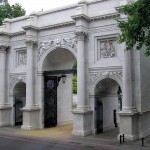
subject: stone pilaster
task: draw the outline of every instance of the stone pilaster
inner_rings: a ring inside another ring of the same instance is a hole
[[[6,71],[6,62],[7,52],[9,48],[9,47],[4,45],[0,45],[0,126],[6,126],[11,124],[10,118],[11,114],[10,116],[11,112],[11,107],[7,104],[5,103],[7,103],[6,100],[6,76],[7,78]]]

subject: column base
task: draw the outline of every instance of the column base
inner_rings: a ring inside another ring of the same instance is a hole
[[[40,122],[39,116],[40,112],[40,108],[36,107],[25,107],[22,109],[23,113],[23,126],[22,124],[21,129],[26,130],[32,130],[39,129],[40,127],[39,121]]]
[[[124,134],[125,138],[126,139],[132,141],[137,140],[139,138],[138,131],[138,123],[139,125],[138,117],[138,113],[130,111],[130,112],[125,111],[124,113],[123,111],[119,113],[120,119],[120,123],[119,128],[120,126],[119,131],[120,129],[118,137],[119,140],[119,136],[123,134]]]
[[[11,111],[12,107],[5,105],[0,105],[0,127],[9,126],[11,126]]]
[[[72,135],[81,136],[85,136],[90,135],[92,134],[91,123],[91,118],[92,112],[91,110],[81,109],[77,109],[79,108],[75,109],[73,112],[72,110],[73,114],[73,130]]]

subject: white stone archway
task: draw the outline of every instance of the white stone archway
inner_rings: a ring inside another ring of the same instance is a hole
[[[96,123],[96,114],[95,107],[96,109],[95,96],[95,91],[97,84],[101,82],[103,80],[107,79],[111,79],[113,80],[120,85],[120,86],[122,90],[122,71],[120,70],[116,71],[111,71],[95,72],[91,72],[89,76],[89,81],[90,87],[89,85],[89,90],[90,96],[89,94],[90,100],[90,106],[92,111],[93,109],[93,112],[91,122],[92,134],[96,134],[97,130]]]
[[[76,50],[66,45],[63,45],[59,46],[55,46],[48,49],[44,52],[43,53],[40,58],[38,64],[38,102],[40,109],[41,107],[40,116],[40,128],[43,128],[44,126],[44,85],[44,77],[43,75],[44,71],[54,71],[59,70],[72,69],[73,65],[76,61],[77,57]],[[58,124],[63,124],[72,122],[72,115],[71,111],[73,110],[69,107],[70,108],[60,109],[65,107],[62,106],[69,105],[71,101],[72,104],[72,99],[68,100],[68,103],[65,102],[69,97],[70,94],[72,95],[72,75],[67,75],[65,84],[60,83],[57,90],[58,96],[58,102],[57,107],[59,107],[58,111],[57,109],[58,117]],[[65,53],[66,61],[65,59],[62,63],[61,61],[61,57],[62,58]],[[63,62],[64,64],[65,65],[60,68],[59,65],[62,65]],[[63,117],[63,116],[67,116],[65,120]],[[69,118],[68,121],[66,119],[71,117],[70,121]],[[67,96],[66,99],[62,98],[66,96]],[[67,63],[72,63],[69,65],[67,65]],[[66,92],[64,92],[66,91],[69,92],[68,95]],[[64,100],[60,101],[60,98]],[[67,111],[69,111],[68,116],[67,113]],[[55,62],[57,65],[54,65]],[[63,92],[61,91],[64,90],[65,90],[65,91]],[[55,58],[53,57],[57,57],[59,58]],[[60,52],[61,54],[61,55],[59,54]],[[53,58],[55,60],[52,60]],[[67,90],[64,89],[68,89],[67,88],[69,89]],[[46,61],[46,66],[45,64]],[[64,96],[62,95],[63,94],[64,94]],[[62,102],[64,101],[64,103]],[[63,112],[61,112],[62,110]],[[62,113],[64,112],[64,114]],[[64,123],[63,121],[64,119]],[[56,59],[56,62],[55,61]],[[54,66],[56,67],[53,67]]]
[[[15,113],[14,110],[15,112],[13,105],[14,107],[14,100],[15,102],[14,95],[14,90],[17,84],[22,83],[26,84],[26,75],[24,74],[11,74],[9,78],[9,103],[10,103],[12,107],[11,114],[11,119],[12,117],[11,121],[11,125],[14,126],[15,124]]]

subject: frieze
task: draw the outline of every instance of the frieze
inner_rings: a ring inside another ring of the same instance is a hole
[[[94,73],[90,73],[90,85],[91,85],[96,82],[99,78],[103,77],[103,76],[108,78],[114,76],[120,79],[122,79],[122,77],[123,75],[121,71],[107,71],[105,72],[100,72]]]
[[[59,48],[60,47],[64,45],[71,48],[76,52],[77,52],[77,50],[76,46],[77,42],[75,38],[67,37],[69,38],[58,38],[48,41],[44,41],[39,43],[39,47],[37,53],[37,60],[39,61],[46,51],[47,51],[53,47]]]
[[[22,82],[26,83],[26,75],[18,74],[13,74],[15,75],[10,75],[9,82],[9,88],[12,89],[17,83]]]

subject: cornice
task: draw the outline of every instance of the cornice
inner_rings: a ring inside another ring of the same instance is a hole
[[[4,32],[0,32],[0,36],[7,36],[12,37],[16,36],[25,35],[27,33],[24,31],[20,31],[18,32],[10,33]]]
[[[0,36],[10,36],[10,33],[4,32],[0,32]]]
[[[77,15],[71,16],[72,19],[76,21],[79,20],[84,20],[88,22],[90,22],[90,17],[86,16],[88,15],[81,14],[79,15]]]
[[[31,25],[21,27],[25,30],[25,31],[21,31],[12,33],[4,32],[0,32],[0,36],[5,36],[3,35],[12,37],[16,36],[25,35],[26,33],[26,30],[30,29],[31,30],[38,31],[47,30],[59,28],[67,26],[71,26],[76,24],[76,20],[81,19],[86,20],[84,21],[90,22],[97,21],[105,19],[112,18],[119,16],[120,16],[120,13],[113,13],[109,14],[101,15],[97,16],[89,17],[83,14],[79,15],[72,16],[71,18],[73,19],[72,21],[68,21],[55,24],[51,25],[44,26],[40,27],[38,27]]]
[[[24,31],[18,31],[20,32],[11,33],[10,36],[12,37],[24,35],[27,33]]]
[[[108,14],[96,16],[90,18],[91,21],[97,21],[105,19],[112,18],[120,16],[120,13],[110,13],[112,14]]]
[[[88,22],[97,21],[106,19],[110,18],[114,18],[120,16],[120,13],[116,12],[117,13],[113,13],[102,15],[95,16],[91,17],[87,17],[89,16],[83,14],[72,16],[71,17],[72,19],[76,21],[80,19],[83,20],[87,21]]]
[[[29,30],[30,29],[31,30],[38,31],[39,28],[35,26],[31,25],[29,25],[21,27],[25,30]]]
[[[39,31],[44,30],[52,29],[56,28],[65,27],[63,26],[68,26],[75,25],[75,21],[66,21],[68,22],[64,22],[52,25],[44,26],[39,28]]]

